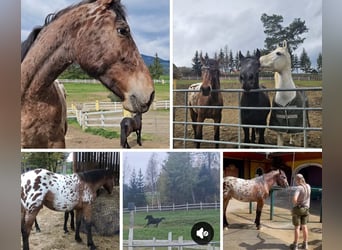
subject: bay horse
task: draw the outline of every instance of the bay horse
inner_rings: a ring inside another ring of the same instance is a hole
[[[247,202],[257,202],[257,205],[255,222],[257,229],[261,229],[260,222],[261,214],[265,199],[269,196],[270,188],[275,184],[285,188],[289,186],[287,180],[287,178],[283,170],[277,169],[279,170],[273,170],[268,173],[262,175],[252,179],[247,180],[235,177],[230,176],[224,177],[223,182],[223,198],[224,202],[223,209],[223,223],[225,228],[228,229],[228,221],[226,216],[228,204],[230,199],[233,198],[240,201]]]
[[[137,138],[137,142],[141,147],[142,145],[141,140],[142,120],[142,114],[140,113],[136,113],[133,118],[131,117],[124,117],[121,122],[120,124],[121,128],[120,142],[122,147],[125,148],[130,148],[130,147],[127,140],[128,136],[133,132],[136,132]]]
[[[22,174],[21,177],[21,228],[23,247],[24,250],[29,250],[29,235],[36,217],[43,205],[54,211],[60,211],[67,212],[75,209],[76,213],[76,222],[75,239],[78,243],[82,241],[79,234],[81,219],[83,218],[85,222],[87,233],[87,244],[91,250],[96,249],[92,239],[91,226],[92,209],[91,204],[96,200],[96,191],[102,186],[110,193],[112,193],[114,182],[114,173],[110,170],[100,169],[96,169],[69,175],[62,175],[51,172],[45,169],[35,169]]]
[[[212,59],[206,58],[204,59],[201,55],[202,71],[202,82],[190,85],[189,90],[191,90],[188,94],[188,106],[190,106],[190,114],[193,123],[194,122],[203,123],[205,119],[209,118],[214,120],[214,123],[221,123],[222,115],[222,108],[215,108],[205,107],[201,108],[197,107],[191,107],[192,106],[223,106],[223,100],[221,92],[219,92],[220,88],[220,80],[219,61]],[[192,125],[194,132],[194,138],[198,140],[202,140],[202,134],[203,124],[194,124]],[[220,128],[218,125],[214,125],[214,140],[219,141],[220,139]],[[196,147],[200,149],[200,142],[196,142]],[[220,144],[216,143],[216,148],[218,148]]]
[[[273,109],[271,113],[269,125],[272,126],[299,127],[306,127],[310,126],[309,121],[308,112],[299,109],[295,110],[291,110],[292,107],[299,108],[308,107],[308,100],[305,94],[298,91],[277,91],[273,99],[272,106],[277,108],[281,107],[285,109]],[[287,46],[287,42],[283,41],[282,47],[278,45],[276,49],[268,54],[260,57],[260,63],[262,69],[274,71],[275,87],[277,89],[297,89],[292,78],[291,69],[291,57]],[[296,133],[302,133],[303,129],[269,128],[277,132],[277,146],[283,146],[284,144],[283,133],[295,134]],[[292,135],[290,138],[290,144],[292,144]]]
[[[132,112],[147,112],[154,98],[154,85],[148,69],[141,56],[131,35],[130,28],[127,22],[124,8],[119,0],[84,0],[77,4],[68,7],[46,17],[44,25],[34,29],[22,44],[21,63],[21,148],[65,148],[65,135],[62,124],[62,107],[53,85],[54,80],[72,63],[77,63],[88,74],[99,81],[122,100],[124,108]]]
[[[245,107],[270,108],[270,101],[267,93],[263,92],[252,92],[249,90],[260,90],[259,81],[259,74],[260,64],[259,60],[260,56],[260,52],[258,48],[255,55],[255,56],[244,57],[241,52],[239,52],[240,68],[240,82],[244,91],[242,94],[240,105],[241,107]],[[246,125],[250,125],[252,128],[251,139],[250,136],[250,127],[243,127],[244,135],[244,143],[255,143],[256,136],[255,135],[257,131],[259,137],[258,144],[264,144],[265,142],[264,136],[265,128],[256,128],[252,127],[254,125],[258,125],[267,126],[267,117],[269,113],[270,109],[241,109],[240,112],[241,120],[241,124]]]

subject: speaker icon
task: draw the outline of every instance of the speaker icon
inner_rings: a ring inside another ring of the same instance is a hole
[[[209,233],[208,231],[204,231],[204,229],[202,226],[200,229],[196,231],[196,236],[202,239],[205,237],[208,237]]]
[[[199,223],[194,224],[191,230],[191,236],[193,240],[194,241],[198,244],[200,245],[204,245],[209,244],[209,242],[213,239],[214,235],[214,230],[213,228],[209,223],[205,222],[197,222]]]

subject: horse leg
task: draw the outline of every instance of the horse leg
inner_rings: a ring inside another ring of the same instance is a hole
[[[252,128],[251,142],[254,144],[256,139],[256,128]]]
[[[220,126],[216,126],[215,124],[214,129],[214,140],[216,141],[220,141]],[[221,116],[220,116],[216,119],[214,119],[214,122],[217,123],[221,123]],[[216,143],[215,146],[217,148],[219,148],[219,143]]]
[[[32,229],[33,224],[39,211],[42,208],[37,208],[31,213],[28,212],[23,209],[25,208],[22,208],[21,215],[21,229],[23,245],[23,250],[29,250],[29,236]]]
[[[64,224],[63,228],[65,233],[68,233],[69,232],[67,228],[67,223],[69,216],[69,212],[65,212],[64,215]]]
[[[247,127],[243,127],[244,135],[244,143],[250,143],[249,134],[249,128]],[[243,146],[247,148],[249,147],[247,146]]]
[[[71,216],[70,227],[72,230],[75,230],[74,217],[74,211],[72,210],[69,212]]]
[[[82,242],[82,240],[79,234],[80,227],[81,223],[82,215],[83,217],[82,211],[83,210],[79,209],[77,210],[76,211],[76,225],[75,236],[75,240],[78,242]]]
[[[190,114],[192,122],[197,122],[197,117],[198,117],[197,113],[195,113],[193,109],[190,109]],[[194,138],[197,139],[197,128],[198,126],[194,124],[192,124],[193,129],[194,133]],[[199,149],[199,143],[196,143],[198,147]]]
[[[257,207],[256,214],[255,223],[258,230],[260,230],[261,227],[260,222],[261,215],[263,206],[264,205],[264,201],[265,200],[261,199],[257,201]]]
[[[37,220],[36,218],[34,222],[35,226],[36,232],[41,232],[39,225],[37,221]]]
[[[259,139],[258,143],[261,144],[265,144],[264,133],[265,133],[265,129],[264,128],[260,128],[258,129],[259,135]]]
[[[141,129],[139,129],[136,131],[137,137],[137,142],[139,146],[142,146],[141,139]]]
[[[277,145],[279,146],[283,146],[284,144],[283,134],[281,133],[277,133]]]
[[[224,194],[223,201],[224,199],[223,208],[223,226],[227,231],[228,229],[229,222],[228,224],[228,222],[226,212],[227,214],[227,208],[229,203],[230,197],[227,197],[229,196]]]
[[[91,204],[87,204],[83,209],[83,212],[85,223],[87,234],[87,246],[92,250],[96,249],[96,245],[95,247],[92,237],[91,228],[92,223],[91,222],[91,212],[92,214],[91,208]]]

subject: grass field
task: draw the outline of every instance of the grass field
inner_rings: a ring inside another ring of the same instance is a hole
[[[178,239],[179,236],[183,236],[185,240],[192,240],[191,235],[191,229],[194,224],[202,221],[207,222],[213,226],[214,230],[214,236],[213,241],[220,241],[220,210],[210,209],[208,210],[201,210],[179,211],[156,212],[152,212],[148,213],[140,212],[134,214],[134,240],[152,240],[154,236],[157,240],[167,239],[168,235],[168,232],[172,232],[173,239]],[[163,217],[167,218],[160,223],[158,229],[154,226],[146,227],[145,229],[146,222],[144,218],[147,214],[150,214],[157,218]],[[123,216],[123,239],[126,240],[128,239],[129,222],[130,214],[126,212]]]
[[[87,83],[65,83],[64,85],[67,93],[67,97],[66,99],[68,108],[72,103],[96,102],[96,100],[101,101],[110,101],[109,97],[110,91],[105,87],[101,84]],[[155,84],[155,101],[165,100],[169,100],[170,90],[170,84]]]

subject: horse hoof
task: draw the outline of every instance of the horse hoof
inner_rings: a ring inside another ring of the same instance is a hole
[[[258,227],[257,225],[257,230],[261,230],[262,228],[260,224]]]
[[[79,237],[74,239],[79,243],[83,242],[81,241],[83,240]]]

